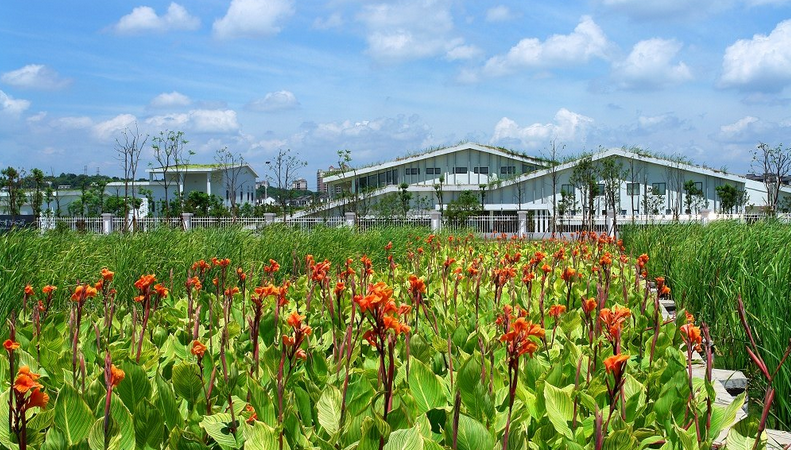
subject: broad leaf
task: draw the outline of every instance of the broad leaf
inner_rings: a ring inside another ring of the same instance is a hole
[[[231,416],[229,413],[221,413],[212,415],[205,416],[199,425],[205,429],[206,433],[223,449],[237,449],[241,447],[241,442],[238,441],[236,436],[232,433],[230,428]]]
[[[420,426],[417,425],[411,428],[399,430],[392,432],[383,450],[423,450],[423,437],[420,432]]]
[[[70,445],[78,444],[86,438],[95,419],[89,408],[85,403],[77,392],[68,384],[64,384],[59,393],[55,406],[55,426],[62,432],[66,442]]]
[[[192,362],[183,361],[173,367],[172,372],[171,380],[176,394],[188,400],[191,404],[195,403],[198,398],[201,394],[203,388],[201,384],[200,372],[197,364]]]
[[[333,386],[327,386],[316,405],[319,424],[332,436],[338,431],[340,424],[340,419],[342,396],[339,390]]]
[[[408,379],[409,389],[415,399],[420,415],[432,409],[442,407],[447,404],[447,399],[444,393],[442,384],[437,376],[425,365],[412,357],[410,371]]]
[[[544,394],[547,413],[549,420],[553,424],[557,431],[567,438],[573,440],[572,432],[567,422],[571,420],[573,416],[573,402],[570,395],[566,392],[548,383],[544,385]]]

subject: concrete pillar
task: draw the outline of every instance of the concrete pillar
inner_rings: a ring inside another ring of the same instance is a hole
[[[193,214],[191,213],[182,213],[182,225],[184,230],[187,231],[191,230],[192,226],[192,220]]]
[[[527,211],[517,211],[518,219],[518,233],[520,237],[524,237],[526,235],[528,227],[527,226]]]
[[[345,226],[353,228],[356,224],[356,213],[352,212],[347,212],[344,214],[345,220]]]
[[[212,195],[211,186],[211,172],[208,172],[206,175],[206,193],[210,196]]]
[[[268,225],[274,223],[276,215],[275,213],[265,213],[263,214],[265,222]]]
[[[103,213],[102,215],[101,213],[102,223],[102,230],[103,234],[110,234],[112,231],[113,226],[112,225],[113,214],[109,213]]]
[[[615,220],[615,211],[613,210],[608,210],[607,212],[605,224],[606,224],[607,235],[611,237],[613,237],[615,234],[614,224]]]
[[[710,222],[711,216],[713,211],[709,209],[703,209],[700,211],[701,221],[702,225],[706,225]]]
[[[429,211],[429,215],[431,224],[431,228],[432,232],[439,232],[442,227],[442,216],[440,211],[433,210]]]

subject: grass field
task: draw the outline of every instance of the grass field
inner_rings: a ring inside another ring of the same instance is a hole
[[[737,297],[741,296],[757,330],[756,340],[769,356],[767,364],[773,367],[782,356],[791,336],[791,225],[763,221],[751,224],[721,221],[704,226],[696,224],[683,224],[648,227],[624,227],[621,235],[629,252],[646,252],[652,257],[647,266],[651,276],[666,276],[678,305],[687,308],[710,326],[717,351],[716,366],[745,369],[748,365],[748,357],[744,349],[746,341],[735,307]],[[788,430],[791,419],[791,369],[786,365],[777,376],[776,383],[779,400],[776,414],[781,426]],[[753,372],[749,378],[759,383],[760,378]]]

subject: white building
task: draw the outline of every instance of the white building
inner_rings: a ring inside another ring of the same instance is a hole
[[[329,192],[346,191],[346,196],[335,195],[325,208],[337,213],[344,211],[352,197],[374,204],[385,195],[398,192],[401,184],[406,183],[408,192],[412,193],[412,208],[428,205],[432,209],[440,209],[438,191],[442,191],[442,204],[444,208],[464,191],[471,191],[483,196],[483,209],[493,214],[514,214],[520,210],[532,211],[537,216],[550,217],[561,200],[563,191],[574,195],[576,205],[571,205],[566,214],[583,215],[582,191],[572,183],[573,171],[579,160],[554,165],[544,160],[500,148],[470,143],[438,149],[376,165],[324,175]],[[700,193],[691,209],[693,214],[705,209],[721,212],[721,200],[715,189],[727,183],[746,194],[746,201],[739,212],[761,212],[766,202],[766,188],[762,182],[716,170],[621,149],[608,149],[590,156],[594,165],[612,157],[622,169],[615,214],[622,216],[653,214],[678,216],[686,213],[685,184],[690,181]],[[601,186],[591,205],[595,218],[607,215]],[[779,205],[791,196],[791,187],[782,186]],[[647,211],[649,205],[655,210]]]

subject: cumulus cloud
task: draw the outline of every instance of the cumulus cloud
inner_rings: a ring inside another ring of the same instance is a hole
[[[18,118],[23,112],[29,108],[30,104],[29,100],[15,99],[0,90],[0,114]]]
[[[619,82],[621,89],[652,90],[679,84],[693,79],[690,69],[684,62],[673,63],[677,53],[682,49],[682,44],[674,40],[655,38],[641,41],[635,44],[631,52],[625,60],[613,64],[613,77]]]
[[[226,15],[222,18],[215,21],[213,25],[213,31],[215,36],[222,39],[245,37],[255,37],[270,36],[281,32],[282,21],[294,14],[294,0],[232,0]]]
[[[146,6],[135,7],[130,14],[124,16],[113,26],[113,30],[119,34],[165,33],[164,32],[180,30],[186,31],[195,30],[200,27],[200,19],[189,14],[186,8],[176,3],[171,3],[168,8],[167,12],[163,15],[159,16],[153,8]]]
[[[555,115],[552,123],[535,123],[527,126],[521,127],[512,119],[504,117],[495,125],[491,143],[517,145],[532,148],[539,148],[547,144],[550,140],[557,139],[564,142],[583,142],[594,122],[592,118],[561,108]]]
[[[367,40],[368,46],[367,53],[374,59],[380,62],[391,63],[440,55],[463,44],[463,39],[453,36],[454,25],[450,9],[450,0],[427,1],[421,0],[402,0],[391,4],[382,3],[365,6],[357,18],[365,24],[368,31]]]
[[[507,6],[503,5],[498,5],[487,10],[486,15],[486,22],[501,22],[506,21],[512,18],[513,14]]]
[[[725,142],[755,143],[762,139],[766,139],[769,131],[777,125],[768,123],[754,116],[746,116],[733,123],[721,126],[718,133],[713,136],[716,141]]]
[[[120,114],[113,118],[93,125],[91,132],[92,132],[93,137],[100,141],[111,142],[115,140],[119,136],[122,131],[136,123],[137,119],[134,115],[128,114]]]
[[[187,96],[176,91],[168,93],[163,93],[156,96],[150,103],[150,107],[155,108],[160,108],[179,107],[191,105],[191,99]]]
[[[507,54],[492,57],[485,64],[482,70],[483,74],[490,76],[500,76],[509,74],[525,69],[530,70],[569,66],[575,66],[595,58],[607,59],[610,43],[601,28],[588,16],[583,16],[572,33],[565,35],[554,35],[548,38],[543,42],[536,38],[525,38],[511,48]]]
[[[791,19],[779,23],[769,35],[757,34],[751,39],[739,40],[727,48],[723,60],[723,71],[720,81],[722,87],[734,87],[746,90],[769,91],[778,91],[791,83]]]
[[[3,83],[20,88],[28,89],[55,90],[67,87],[72,81],[68,79],[61,78],[57,72],[47,66],[39,64],[30,64],[16,70],[4,73],[0,78]]]
[[[273,112],[298,108],[299,103],[293,93],[285,90],[275,92],[267,93],[264,98],[254,100],[247,105],[247,109],[254,111]]]
[[[177,129],[199,133],[232,133],[239,129],[236,112],[232,110],[218,110],[196,109],[185,113],[160,115],[147,118],[145,123],[160,129]]]

